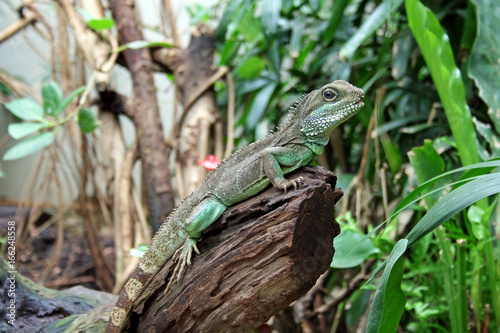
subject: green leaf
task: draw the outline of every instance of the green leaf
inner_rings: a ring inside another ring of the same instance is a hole
[[[90,20],[87,23],[89,27],[90,28],[97,31],[101,31],[103,30],[110,29],[115,25],[115,21],[113,19],[109,18],[94,18]]]
[[[371,36],[383,25],[400,6],[404,0],[384,0],[363,23],[361,27],[356,32],[342,47],[339,52],[339,57],[347,60],[351,59],[358,47]]]
[[[249,58],[242,64],[237,68],[237,72],[242,78],[249,79],[255,78],[259,76],[262,71],[266,66],[265,62],[264,61],[261,57],[254,56]]]
[[[22,141],[18,143],[6,151],[3,157],[4,161],[19,159],[39,151],[48,146],[54,141],[55,137],[55,132],[45,132],[39,134],[35,136]]]
[[[417,147],[412,149],[408,154],[409,160],[416,172],[418,183],[422,184],[431,179],[438,176],[444,172],[444,162],[432,145],[431,140],[426,140],[423,147]],[[438,191],[433,193],[425,198],[426,205],[428,209],[434,205],[434,203],[438,201],[442,191]],[[437,181],[427,190],[423,192],[428,194],[428,192],[444,185],[443,181]]]
[[[17,140],[34,133],[43,128],[49,127],[50,125],[43,123],[31,123],[28,122],[24,123],[13,123],[9,124],[8,128],[8,132],[9,134],[12,138]]]
[[[110,17],[99,18],[95,18],[90,12],[85,10],[85,9],[78,7],[76,7],[76,9],[82,16],[84,20],[88,24],[89,28],[94,29],[92,30],[100,31],[112,28],[115,24],[115,21]]]
[[[470,55],[470,64],[469,73],[479,90],[479,95],[488,106],[488,113],[495,126],[496,131],[500,133],[500,77],[498,74],[498,59],[500,59],[500,36],[498,33],[498,22],[500,22],[500,7],[497,0],[470,0],[475,6],[477,17],[477,34],[473,48]]]
[[[61,103],[63,97],[62,92],[58,84],[54,82],[50,82],[43,85],[42,90],[43,105],[45,113],[49,115],[56,115],[57,111],[60,107]]]
[[[24,120],[33,121],[43,121],[43,110],[42,106],[35,102],[31,100],[27,99],[17,99],[13,101],[6,104],[5,107],[14,115]]]
[[[79,112],[78,117],[78,124],[80,128],[80,130],[84,133],[89,133],[95,130],[98,126],[96,123],[94,114],[91,110],[83,109]]]
[[[262,26],[259,20],[254,17],[251,11],[247,11],[243,13],[237,27],[237,32],[241,34],[246,42],[251,43],[256,43],[264,38],[264,33],[262,29]]]
[[[448,38],[436,17],[432,12],[417,0],[406,0],[406,10],[410,27],[429,69],[441,100],[463,165],[468,165],[479,162],[477,140],[470,111],[466,102],[465,90],[460,71],[455,63],[453,52]]]
[[[278,29],[278,22],[280,18],[280,14],[282,2],[281,0],[262,0],[262,14],[261,19],[262,27],[266,35],[272,35],[276,33]]]
[[[73,100],[74,98],[84,92],[86,88],[86,86],[82,86],[76,89],[68,95],[60,105],[58,110],[57,111],[54,115],[56,116],[60,114]]]
[[[459,212],[478,201],[494,194],[500,193],[500,173],[490,173],[492,174],[482,175],[447,194],[432,207],[409,233],[406,238],[409,241],[408,246],[410,246],[424,236],[452,217]]]
[[[335,254],[330,267],[335,268],[349,268],[358,266],[361,264],[371,255],[379,252],[379,249],[375,247],[369,239],[363,241],[363,235],[351,230],[342,231],[334,240]]]
[[[370,312],[366,331],[367,333],[384,332],[396,332],[406,303],[406,298],[401,289],[401,285],[403,273],[403,255],[407,248],[408,242],[406,239],[400,239],[396,244],[386,262],[386,267],[383,274],[375,295]]]
[[[241,42],[231,41],[232,40],[227,40],[224,44],[224,46],[221,52],[220,57],[219,66],[225,65],[229,65],[232,60],[237,56],[239,48],[241,44]]]
[[[240,6],[244,1],[249,2],[244,0],[235,0],[228,2],[227,6],[220,20],[215,34],[215,38],[218,43],[222,43],[225,39],[228,26],[236,15],[237,12]]]
[[[5,172],[4,171],[0,169],[0,178],[5,178]]]
[[[132,248],[129,253],[130,253],[130,255],[135,257],[142,258],[147,250],[148,249],[148,245],[142,244],[136,248]]]
[[[434,184],[442,179],[451,175],[458,172],[470,171],[466,173],[467,177],[462,177],[463,181],[477,175],[478,170],[484,170],[492,171],[488,168],[500,167],[500,160],[497,159],[468,166],[458,168],[444,173],[431,179],[420,185],[407,195],[394,210],[396,212],[389,218],[392,219],[400,212],[416,202],[416,201],[420,200],[419,195],[434,186]]]
[[[144,40],[138,40],[122,45],[118,48],[112,51],[115,52],[121,52],[125,50],[126,49],[138,49],[148,47],[163,47],[170,48],[175,47],[175,45],[165,42],[148,42]]]
[[[462,185],[446,195],[437,202],[418,223],[410,232],[406,238],[409,242],[408,247],[423,237],[431,232],[440,225],[462,210],[482,199],[500,192],[500,173],[491,174],[475,176],[471,181]],[[427,189],[437,181],[453,173],[470,170],[480,170],[500,166],[500,160],[493,160],[455,169],[442,174],[426,182],[418,187],[404,198],[395,210],[395,212],[391,217],[365,236],[369,237],[374,233],[386,222],[393,219],[403,210],[420,200],[417,195]],[[367,283],[371,281],[385,266],[387,262],[384,262],[373,271]]]
[[[280,73],[281,61],[279,51],[279,40],[277,39],[273,41],[272,41],[271,45],[268,45],[267,51],[267,55],[269,59],[271,66],[272,70],[273,68],[274,73],[278,74]]]
[[[342,20],[343,14],[344,16],[344,11],[346,7],[350,0],[336,0],[334,2],[327,28],[325,30],[323,36],[323,43],[327,44],[327,43],[331,42],[334,36],[336,31]]]
[[[482,222],[482,218],[484,214],[485,213],[483,209],[482,209],[476,205],[472,205],[468,210],[467,213],[467,217],[470,223],[472,229],[472,233],[476,239],[480,240],[484,239],[484,232]]]
[[[304,33],[305,27],[305,20],[302,18],[298,18],[294,23],[294,27],[293,25],[290,40],[289,51],[291,59],[292,58],[296,58],[299,56],[302,49],[302,38]]]
[[[255,97],[250,109],[249,114],[247,121],[247,127],[250,128],[255,128],[255,127],[261,118],[263,114],[266,109],[270,99],[277,86],[276,82],[271,82],[266,86],[259,91]]]

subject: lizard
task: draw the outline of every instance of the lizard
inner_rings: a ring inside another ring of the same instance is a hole
[[[308,165],[323,152],[325,145],[329,142],[330,134],[337,126],[353,116],[363,107],[364,91],[343,80],[336,80],[300,98],[291,109],[288,121],[275,132],[239,150],[223,160],[219,166],[209,173],[200,187],[181,201],[158,230],[146,252],[121,292],[106,327],[108,333],[121,332],[125,330],[133,306],[135,302],[164,264],[172,258],[177,264],[165,290],[166,295],[174,280],[181,284],[183,274],[190,262],[194,252],[199,253],[196,243],[204,230],[220,217],[227,207],[258,194],[270,184],[286,192],[288,188],[302,186],[304,182],[303,178],[286,179],[284,175],[302,166]]]

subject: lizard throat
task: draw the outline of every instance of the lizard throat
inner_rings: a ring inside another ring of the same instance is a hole
[[[365,104],[361,101],[357,101],[350,104],[344,105],[331,112],[321,115],[310,115],[305,117],[303,121],[301,130],[307,137],[311,138],[320,136],[321,137],[328,136],[333,129],[357,113]]]

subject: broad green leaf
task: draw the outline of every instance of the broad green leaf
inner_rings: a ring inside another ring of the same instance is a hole
[[[371,36],[383,25],[400,6],[404,0],[386,0],[377,7],[369,17],[365,20],[360,28],[356,32],[342,47],[339,52],[339,58],[347,60],[351,59],[358,47]]]
[[[86,86],[82,86],[76,89],[67,96],[62,103],[61,103],[59,108],[55,114],[55,116],[59,115],[74,99],[77,96],[84,92],[86,88]]]
[[[251,11],[246,11],[241,15],[241,19],[237,26],[237,32],[243,36],[244,40],[249,43],[256,43],[264,38],[264,34],[261,23],[257,18],[255,18]]]
[[[401,168],[402,162],[401,155],[397,146],[397,144],[392,142],[389,135],[385,133],[381,135],[380,140],[389,164],[391,172],[394,174],[398,173]]]
[[[191,26],[195,26],[200,23],[207,23],[210,19],[210,14],[211,8],[197,3],[193,6],[187,6],[186,8],[190,15],[190,24]]]
[[[225,39],[228,26],[236,15],[240,6],[244,1],[248,3],[248,0],[234,0],[228,2],[227,6],[220,20],[215,34],[215,38],[218,43],[222,43]]]
[[[225,65],[229,65],[237,55],[241,44],[241,42],[231,41],[232,40],[227,40],[224,44],[224,46],[221,52],[220,57],[219,66]]]
[[[80,130],[84,133],[89,133],[95,130],[98,126],[96,123],[94,114],[91,110],[83,109],[79,112],[78,117],[78,124],[80,128]]]
[[[301,18],[297,19],[292,29],[290,40],[289,51],[290,57],[295,58],[297,58],[300,54],[300,52],[302,48],[302,38],[304,33],[305,27],[305,20]]]
[[[257,93],[251,106],[249,114],[247,121],[247,128],[254,128],[260,120],[263,114],[266,109],[270,99],[277,86],[276,82],[271,82]]]
[[[331,11],[331,15],[327,26],[323,34],[323,43],[327,44],[327,43],[331,42],[334,36],[337,29],[341,22],[344,15],[344,11],[346,7],[350,0],[337,0],[333,2],[333,7]]]
[[[23,123],[13,123],[9,124],[8,128],[8,132],[9,134],[12,138],[17,140],[34,133],[43,128],[49,127],[50,125],[43,123],[36,123],[27,122]]]
[[[115,25],[115,21],[113,19],[109,18],[94,18],[90,20],[87,23],[89,27],[90,28],[97,31],[101,31],[103,30],[110,29]]]
[[[271,66],[271,67],[276,74],[280,73],[281,61],[279,51],[279,40],[277,39],[271,42],[273,43],[267,47],[267,55],[269,59]]]
[[[3,157],[4,161],[18,159],[29,155],[39,151],[48,146],[54,141],[55,137],[55,132],[45,132],[39,134],[35,136],[24,140],[18,143],[6,151]]]
[[[262,27],[266,35],[271,35],[275,34],[278,30],[278,22],[280,18],[280,14],[282,2],[281,0],[262,0],[262,14],[261,19]]]
[[[470,111],[466,102],[465,90],[460,71],[455,63],[453,52],[448,38],[436,17],[430,10],[417,0],[406,0],[406,9],[409,25],[421,51],[428,67],[442,103],[463,165],[468,165],[479,162],[477,141]]]
[[[142,258],[144,256],[145,252],[141,251],[140,250],[136,248],[132,248],[131,250],[130,248],[129,254],[134,257]]]
[[[426,140],[423,147],[414,147],[408,154],[409,160],[415,170],[417,178],[419,184],[422,184],[431,179],[438,176],[444,172],[444,162],[432,145],[431,140]],[[425,198],[426,206],[428,209],[433,206],[435,202],[437,202],[441,194],[441,190],[433,193]],[[427,192],[430,190],[434,190],[438,187],[444,185],[443,182],[436,181],[431,188],[423,193]]]
[[[451,192],[446,195],[434,205],[409,233],[406,238],[409,241],[408,246],[410,246],[424,236],[436,228],[459,212],[478,201],[494,194],[500,193],[500,173],[490,173],[492,174],[482,175]]]
[[[500,137],[492,127],[490,124],[483,123],[474,117],[473,120],[476,129],[479,134],[488,142],[489,146],[489,155],[494,158],[500,157]]]
[[[14,115],[24,120],[33,121],[43,121],[43,110],[42,106],[35,102],[31,100],[27,99],[17,99],[13,101],[6,104],[5,107]]]
[[[478,163],[473,165],[462,167],[446,172],[427,181],[416,188],[405,197],[396,208],[393,215],[390,219],[394,218],[398,213],[420,200],[419,195],[429,189],[437,182],[446,177],[458,172],[469,171],[465,174],[471,176],[463,179],[467,179],[471,177],[477,173],[467,173],[471,171],[484,169],[492,171],[490,168],[500,167],[500,159],[484,162]]]
[[[370,312],[366,331],[367,333],[390,332],[396,332],[406,303],[406,298],[401,289],[401,285],[403,273],[403,255],[407,248],[408,242],[406,239],[402,239],[396,243],[391,253],[386,261],[386,266],[374,298]]]
[[[410,246],[418,240],[431,232],[440,225],[464,209],[482,199],[500,192],[500,173],[475,176],[471,181],[460,186],[446,195],[437,202],[410,232],[406,238],[409,242],[408,246]],[[500,160],[495,160],[484,162],[469,166],[459,168],[445,173],[426,182],[418,187],[404,198],[395,210],[395,213],[387,220],[382,223],[364,237],[370,237],[388,221],[393,219],[403,210],[420,200],[417,195],[427,189],[437,181],[453,173],[458,172],[476,169],[480,169],[500,166]],[[369,282],[385,267],[386,263],[384,262],[373,271],[367,283]]]
[[[78,7],[76,7],[76,9],[82,16],[84,20],[88,24],[89,28],[90,28],[94,30],[99,31],[112,28],[115,24],[114,20],[110,17],[100,18],[95,18],[90,12],[85,10],[85,9]]]
[[[266,65],[264,61],[261,57],[254,56],[249,58],[242,64],[237,68],[237,73],[242,77],[248,79],[250,79],[258,77],[262,71],[266,66]]]
[[[467,217],[470,223],[472,229],[472,233],[476,239],[480,240],[484,239],[484,232],[482,222],[482,218],[484,214],[485,213],[483,209],[482,209],[476,205],[472,205],[468,210],[467,213]]]
[[[349,268],[358,266],[361,264],[371,255],[379,252],[379,249],[375,247],[369,239],[363,241],[363,235],[351,230],[347,230],[341,232],[334,240],[335,254],[331,266],[333,268]]]
[[[58,84],[54,82],[50,82],[43,85],[41,92],[42,92],[43,104],[44,110],[46,114],[51,115],[56,115],[60,107],[61,103],[63,97],[62,92]]]
[[[500,78],[498,66],[498,59],[500,59],[500,35],[498,32],[498,24],[500,21],[500,7],[497,0],[470,0],[475,6],[477,17],[477,36],[472,50],[470,56],[470,62],[469,75],[474,81],[479,90],[479,95],[488,106],[488,113],[495,126],[497,132],[500,133]]]

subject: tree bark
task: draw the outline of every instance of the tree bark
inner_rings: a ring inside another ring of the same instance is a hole
[[[153,76],[151,56],[146,48],[140,49],[125,49],[123,53],[127,67],[131,72],[133,83],[133,95],[129,102],[131,106],[128,110],[128,115],[134,123],[136,130],[140,157],[142,161],[143,184],[145,191],[149,215],[155,230],[161,225],[166,217],[174,209],[174,200],[169,168],[167,147],[164,138],[158,107]],[[117,26],[120,45],[135,41],[144,39],[136,21],[133,6],[129,0],[111,0],[110,7]]]

